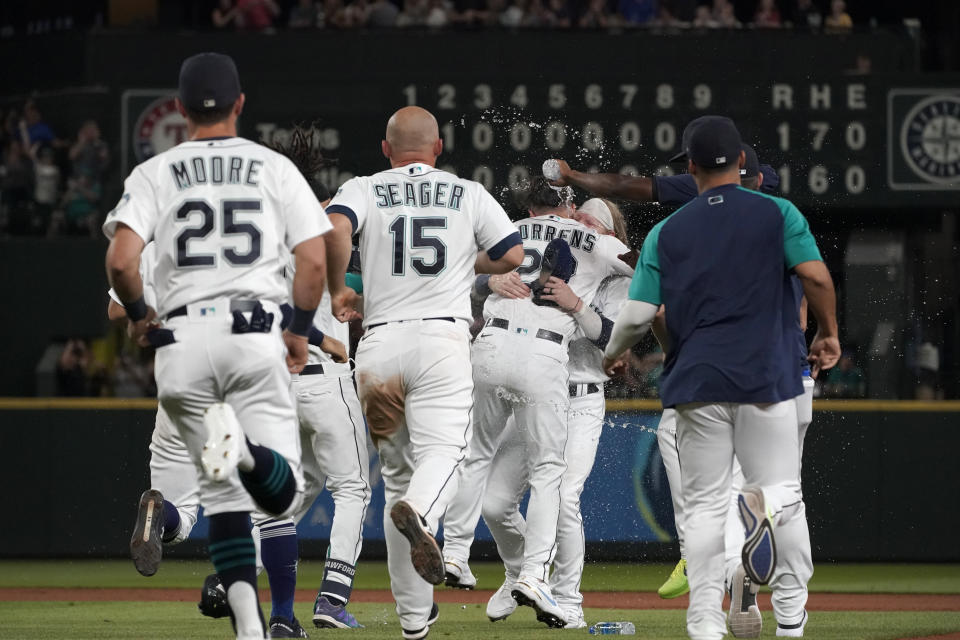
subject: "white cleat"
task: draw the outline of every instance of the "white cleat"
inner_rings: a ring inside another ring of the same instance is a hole
[[[489,600],[487,605],[486,612],[487,617],[493,622],[505,619],[515,611],[517,607],[517,602],[510,593],[514,587],[514,582],[507,580],[503,584],[493,595]]]
[[[545,581],[530,577],[521,576],[513,588],[511,594],[520,606],[531,606],[536,612],[537,620],[552,628],[562,628],[567,624],[563,612],[554,598],[551,589]]]
[[[477,579],[472,573],[467,563],[462,563],[451,560],[445,560],[445,584],[449,587],[467,590],[471,590],[475,588],[477,583]]]
[[[575,609],[570,609],[564,610],[564,617],[567,624],[562,628],[567,629],[577,629],[586,628],[587,626],[582,608],[578,607]]]
[[[759,587],[753,583],[747,575],[742,565],[738,566],[731,579],[730,592],[730,608],[728,618],[728,623],[731,634],[737,638],[759,638],[762,628],[762,617],[757,605],[757,594]]]
[[[245,445],[243,433],[232,407],[224,403],[217,403],[210,406],[204,413],[204,422],[207,432],[207,439],[202,449],[201,462],[204,474],[210,480],[217,482],[227,481],[237,468]]]
[[[803,637],[804,633],[804,628],[808,620],[808,616],[805,610],[803,616],[803,617],[800,623],[792,625],[782,625],[778,623],[776,634],[779,637]]]

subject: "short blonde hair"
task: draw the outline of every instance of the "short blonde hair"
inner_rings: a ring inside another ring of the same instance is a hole
[[[614,227],[613,230],[613,235],[626,245],[629,245],[627,237],[627,230],[624,217],[618,206],[611,201],[606,199],[602,199],[609,209],[612,215]]]

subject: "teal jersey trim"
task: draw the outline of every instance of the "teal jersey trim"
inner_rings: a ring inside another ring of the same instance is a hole
[[[791,269],[802,262],[813,261],[823,261],[815,240],[810,230],[807,220],[793,203],[783,198],[741,188],[740,189],[773,201],[780,210],[784,220],[784,251],[786,268]]]
[[[363,289],[362,278],[359,274],[351,273],[347,273],[345,276],[345,283],[348,287],[352,289],[358,294],[363,294]]]

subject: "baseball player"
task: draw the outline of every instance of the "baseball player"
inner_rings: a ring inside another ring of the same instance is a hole
[[[606,351],[605,368],[610,371],[616,358],[639,339],[663,303],[670,344],[661,390],[664,406],[677,408],[679,454],[682,465],[688,571],[691,593],[686,625],[691,638],[721,638],[726,631],[721,603],[724,577],[723,525],[728,509],[733,455],[741,461],[746,484],[737,499],[746,537],[742,555],[745,572],[755,584],[771,583],[773,590],[806,595],[795,584],[809,580],[804,553],[808,527],[798,508],[800,502],[797,396],[804,394],[800,373],[792,359],[782,357],[796,341],[796,309],[788,270],[797,273],[818,323],[818,334],[810,348],[810,358],[818,368],[831,368],[839,355],[833,286],[804,218],[790,202],[740,188],[739,171],[745,160],[736,126],[727,118],[708,116],[693,121],[684,136],[684,151],[701,195],[653,228],[645,241],[630,292],[631,300],[622,312]],[[785,598],[775,607],[779,634],[801,635],[806,618],[802,598]]]
[[[491,294],[484,306],[485,327],[475,339],[472,354],[476,390],[473,440],[461,477],[461,490],[445,515],[445,555],[451,569],[465,566],[491,464],[507,420],[512,415],[527,447],[531,466],[529,478],[530,492],[519,572],[508,572],[498,595],[510,594],[521,604],[535,608],[538,620],[550,626],[563,627],[568,620],[546,580],[555,554],[568,433],[568,412],[571,400],[567,365],[569,344],[578,329],[575,317],[554,306],[536,304],[529,298],[513,299]],[[527,203],[531,217],[517,223],[527,257],[517,273],[528,283],[539,283],[548,248],[556,241],[565,241],[573,266],[568,285],[582,300],[592,300],[605,277],[629,274],[630,268],[617,257],[627,252],[627,246],[612,236],[599,234],[573,219],[574,210],[567,189],[554,189],[541,176],[534,180]],[[548,281],[542,291],[549,296],[556,284]],[[490,526],[500,549],[496,525]],[[500,557],[512,554],[503,546]],[[585,313],[587,305],[581,303],[578,312]]]
[[[382,149],[392,168],[368,177],[357,177],[344,184],[326,209],[335,229],[327,239],[330,267],[328,278],[334,314],[341,321],[359,315],[357,294],[344,286],[344,275],[351,253],[350,235],[358,231],[363,259],[363,321],[366,332],[356,352],[356,374],[361,405],[379,450],[385,489],[385,531],[391,587],[406,640],[425,638],[434,619],[431,585],[444,580],[444,564],[433,534],[457,485],[457,472],[469,441],[473,383],[469,352],[470,289],[476,273],[503,273],[518,267],[524,258],[520,235],[496,200],[479,184],[434,168],[442,146],[435,117],[419,107],[408,107],[395,112],[388,121]]]
[[[740,551],[743,540],[743,531],[737,516],[737,496],[744,483],[739,461],[734,460],[731,507],[725,534],[727,584],[731,595],[731,607],[728,620],[732,633],[737,637],[757,637],[762,629],[762,619],[756,601],[756,585],[752,585],[740,565]],[[556,184],[584,184],[594,189],[628,193],[641,199],[650,195],[654,200],[669,204],[684,204],[697,196],[697,187],[692,175],[682,174],[649,178],[622,176],[615,174],[584,174],[571,170],[563,161],[556,161],[561,176]],[[658,443],[670,486],[681,559],[668,579],[658,590],[659,596],[670,599],[688,592],[684,539],[684,511],[680,474],[681,469],[676,441],[676,413],[668,407],[663,412],[658,428]],[[814,382],[807,359],[805,336],[806,322],[806,305],[799,279],[795,276],[790,279],[799,311],[796,339],[797,356],[791,351],[789,358],[796,357],[803,377],[804,395],[797,398],[801,451],[806,432],[812,419],[812,403]],[[767,165],[760,165],[755,151],[750,145],[742,144],[746,162],[740,173],[741,187],[773,194],[779,181],[776,173]],[[664,350],[670,345],[661,313],[651,328]]]
[[[602,352],[619,309],[626,302],[630,278],[616,275],[604,279],[591,303],[587,307],[566,282],[555,278],[548,283],[556,292],[544,297],[577,319],[578,329],[568,348],[569,356],[567,367],[570,377],[570,408],[568,416],[568,442],[564,453],[567,465],[561,485],[561,503],[557,531],[557,550],[549,583],[557,603],[563,611],[567,629],[586,627],[579,588],[584,564],[584,544],[583,523],[580,511],[580,494],[592,469],[605,414],[604,383],[608,378],[601,368]],[[522,561],[525,521],[519,511],[519,503],[528,486],[527,448],[511,417],[490,467],[482,508],[484,519],[495,534],[508,575],[518,575]],[[575,213],[576,219],[599,234],[612,235],[622,242],[626,242],[626,228],[619,210],[612,202],[590,198]],[[489,290],[505,298],[527,297],[530,290],[514,272],[489,278]],[[518,606],[508,590],[501,589],[488,602],[487,613],[491,620],[504,619]],[[451,541],[451,531],[445,529],[445,555]],[[447,567],[456,569],[458,560],[451,558]]]
[[[178,108],[187,120],[189,140],[137,166],[125,182],[124,196],[103,225],[110,242],[106,261],[109,280],[126,310],[130,335],[141,342],[149,331],[157,348],[155,369],[160,403],[175,425],[201,475],[199,496],[210,521],[210,556],[224,585],[238,640],[269,637],[257,602],[255,556],[249,513],[256,507],[282,519],[298,508],[303,488],[295,409],[290,392],[290,373],[300,373],[307,359],[307,335],[323,290],[325,255],[322,234],[331,228],[308,184],[287,158],[236,135],[236,122],[244,103],[236,67],[228,56],[208,52],[185,59],[180,71]],[[150,240],[156,241],[157,261],[154,277],[158,308],[146,306],[139,268],[141,250]],[[280,334],[280,305],[288,296],[282,273],[287,248],[296,255],[297,271],[293,286],[294,309],[289,328]],[[280,361],[286,348],[287,367]]]

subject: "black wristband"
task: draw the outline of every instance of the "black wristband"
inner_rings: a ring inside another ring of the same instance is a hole
[[[286,329],[296,335],[307,337],[310,329],[313,325],[313,318],[317,309],[306,310],[294,305],[292,317],[290,323]]]
[[[128,319],[134,322],[141,320],[147,316],[147,307],[144,296],[142,294],[137,300],[123,303]]]

